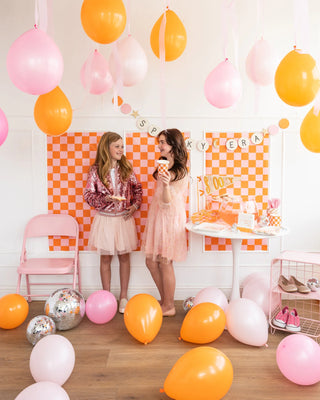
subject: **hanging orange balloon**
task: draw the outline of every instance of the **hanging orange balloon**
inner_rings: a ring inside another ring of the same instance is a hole
[[[96,42],[103,44],[108,44],[113,42],[118,39],[125,29],[126,23],[126,10],[122,0],[84,0],[81,9],[81,22],[84,30],[89,37]]]
[[[49,136],[58,136],[66,132],[72,121],[72,109],[69,101],[63,92],[58,86],[55,89],[48,93],[39,96],[34,107],[34,119],[40,129]]]
[[[316,62],[311,55],[303,53],[299,50],[295,49],[287,54],[280,63],[275,74],[275,88],[280,98],[286,103],[292,106],[304,106],[313,101],[317,92],[320,87],[320,76],[319,71],[316,65]]]
[[[159,303],[153,296],[146,294],[138,294],[131,298],[128,302],[125,309],[124,318],[125,325],[129,333],[136,339],[142,343],[146,344],[151,342],[157,336],[162,324],[162,311]]]
[[[22,295],[16,294],[9,294],[0,298],[0,328],[7,329],[11,329],[15,328],[19,326],[24,322],[27,317],[29,311],[29,307],[28,303]]]
[[[199,344],[204,344],[209,343],[215,340],[223,333],[226,323],[226,317],[222,308],[214,303],[204,302],[206,303],[201,303],[193,307],[186,315],[181,326],[180,335],[183,340],[189,342]]]
[[[165,61],[172,61],[180,57],[185,49],[187,40],[186,30],[183,24],[175,12],[171,10],[167,10],[165,13],[166,15],[165,36],[164,41],[165,57]],[[160,27],[165,14],[162,14],[160,18],[156,22],[153,27],[151,32],[150,41],[151,47],[155,55],[160,59],[159,42]]]
[[[300,130],[300,137],[303,144],[309,151],[316,153],[320,153],[320,113],[316,116],[314,113],[314,108],[312,108],[305,117],[301,125]]]
[[[189,351],[179,358],[169,373],[164,384],[164,390],[167,395],[173,399],[186,400],[193,400],[197,399],[206,400],[219,400],[224,397],[230,388],[233,380],[233,368],[230,360],[224,353],[214,348],[205,346],[195,348]]]

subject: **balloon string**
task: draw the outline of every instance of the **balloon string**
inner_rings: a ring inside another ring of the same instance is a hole
[[[160,67],[160,95],[161,109],[161,113],[162,129],[166,129],[166,99],[165,76],[165,35],[166,21],[166,17],[167,9],[163,14],[163,16],[160,27],[159,32],[159,45]]]
[[[130,0],[127,0],[127,30],[128,36],[131,36],[131,7]]]
[[[309,13],[308,0],[294,0],[294,29],[295,45],[299,48],[306,52],[308,51],[309,45],[310,30],[309,27]]]
[[[118,42],[117,40],[114,44],[113,49],[113,55],[114,53],[116,75],[113,89],[114,97],[114,102],[113,100],[115,110],[118,111],[119,107],[118,100],[118,96],[122,94],[121,93],[123,88],[123,75],[122,64],[119,53],[118,48]]]
[[[48,24],[48,9],[47,0],[36,0],[35,5],[35,20],[36,24],[39,28],[45,32],[47,32]]]

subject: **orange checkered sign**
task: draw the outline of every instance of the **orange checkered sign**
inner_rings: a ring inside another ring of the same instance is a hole
[[[227,194],[234,197],[240,197],[244,200],[253,199],[257,202],[258,210],[266,210],[268,205],[269,169],[269,140],[268,136],[264,136],[261,142],[257,144],[248,139],[253,133],[246,134],[234,132],[206,132],[206,137],[209,147],[205,154],[205,171],[206,175],[211,177],[205,186],[206,191],[212,193],[216,189],[216,194],[222,195]],[[232,250],[231,241],[227,239],[204,237],[204,247],[205,251]],[[242,250],[267,251],[267,239],[259,239],[257,240],[243,240],[242,245]],[[233,151],[227,150],[227,143],[237,143],[241,139],[245,140],[248,145],[244,147],[236,147]],[[228,178],[228,182],[222,182],[219,188],[219,177],[224,179]],[[230,177],[233,177],[232,182],[230,182]]]

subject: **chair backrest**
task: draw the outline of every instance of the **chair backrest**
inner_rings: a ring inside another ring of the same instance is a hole
[[[26,242],[28,238],[32,238],[48,236],[65,236],[72,237],[76,238],[75,251],[78,252],[78,247],[79,227],[76,219],[71,216],[67,214],[41,214],[34,217],[27,223],[24,234],[22,250],[21,258],[24,258],[25,252]]]

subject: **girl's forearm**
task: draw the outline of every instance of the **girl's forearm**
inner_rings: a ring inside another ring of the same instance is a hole
[[[163,187],[162,195],[162,199],[161,199],[163,203],[170,203],[171,201],[171,195],[169,187],[169,185]]]

